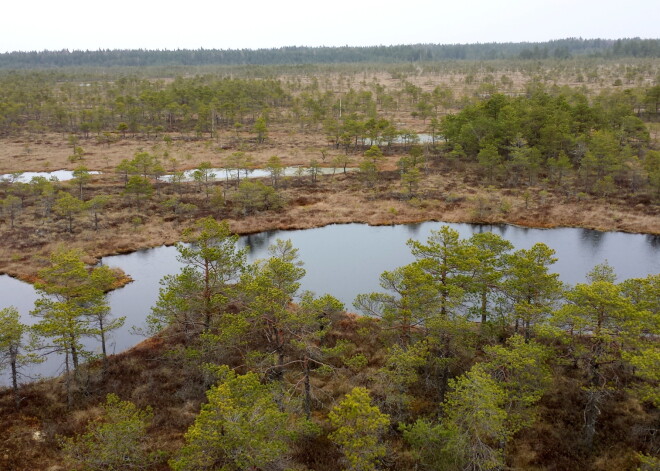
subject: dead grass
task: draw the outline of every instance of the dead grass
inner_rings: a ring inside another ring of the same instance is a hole
[[[66,233],[66,222],[52,218],[45,222],[30,209],[18,215],[15,229],[10,229],[8,219],[0,220],[0,272],[30,280],[41,265],[41,260],[60,244],[82,249],[93,257],[121,253],[176,242],[183,227],[196,218],[207,215],[229,220],[233,231],[244,234],[274,229],[305,229],[329,224],[357,222],[377,225],[398,224],[425,221],[507,223],[533,227],[575,226],[595,229],[660,234],[660,211],[657,204],[650,202],[632,204],[630,199],[612,197],[607,201],[595,198],[584,201],[562,195],[556,189],[548,188],[549,195],[542,204],[538,195],[544,188],[528,188],[533,197],[527,206],[520,190],[504,188],[485,189],[472,165],[462,164],[454,168],[438,163],[423,179],[415,199],[407,198],[399,182],[396,163],[404,151],[399,150],[387,155],[384,164],[384,180],[371,189],[366,189],[355,174],[322,176],[314,186],[307,177],[287,177],[281,191],[288,203],[285,210],[244,216],[229,206],[219,209],[208,208],[190,184],[181,196],[182,201],[196,205],[198,210],[186,215],[175,215],[160,204],[168,197],[179,196],[167,185],[138,211],[121,196],[122,188],[112,170],[124,159],[131,159],[138,151],[147,151],[160,157],[167,171],[190,169],[207,160],[216,168],[233,152],[240,150],[252,156],[254,166],[263,168],[270,157],[277,154],[285,166],[308,165],[313,158],[326,167],[343,151],[329,147],[320,126],[302,126],[280,123],[270,125],[267,143],[258,146],[247,126],[244,132],[220,130],[217,137],[196,139],[189,135],[171,135],[171,144],[164,142],[162,135],[150,138],[135,136],[121,139],[109,145],[101,144],[92,136],[79,142],[85,152],[83,160],[75,163],[68,161],[72,151],[67,135],[55,134],[38,135],[24,134],[0,140],[0,173],[73,169],[80,164],[105,173],[94,177],[85,197],[90,198],[96,194],[111,194],[115,200],[101,217],[101,230],[93,231],[88,214],[77,216],[73,234]],[[595,94],[606,88],[626,66],[618,63],[594,64],[595,75],[578,84],[577,75],[586,72],[570,62],[559,65],[549,62],[530,68],[513,68],[507,63],[494,63],[493,67],[475,63],[458,64],[441,70],[426,66],[414,68],[403,66],[399,73],[368,69],[349,73],[326,72],[319,81],[322,89],[337,90],[351,88],[372,91],[376,82],[390,91],[401,90],[406,81],[430,92],[439,84],[451,88],[456,99],[474,97],[484,83],[494,83],[501,92],[520,94],[531,79],[540,80],[548,86],[556,85],[583,86],[588,93]],[[428,124],[411,116],[411,104],[403,96],[397,109],[379,110],[383,115],[400,126],[423,133]],[[312,77],[283,76],[281,80],[308,84]],[[641,72],[644,84],[654,77],[654,65]],[[651,122],[651,134],[657,144],[659,125]],[[357,166],[361,154],[350,154],[351,166]],[[508,86],[501,81],[504,75],[511,79]]]
[[[660,234],[660,206],[650,203],[631,204],[626,197],[612,197],[607,200],[593,197],[579,199],[567,196],[552,188],[531,187],[526,189],[482,187],[471,169],[456,171],[439,167],[425,175],[414,198],[410,199],[404,194],[395,172],[384,173],[382,181],[372,188],[364,187],[357,174],[321,176],[315,185],[306,177],[291,177],[280,190],[287,203],[284,210],[268,211],[244,216],[229,204],[223,208],[212,208],[207,206],[201,193],[188,183],[180,196],[169,186],[165,186],[137,211],[133,203],[120,195],[124,187],[110,176],[105,176],[85,190],[87,199],[96,194],[111,194],[113,201],[100,217],[100,229],[95,231],[89,214],[76,215],[73,233],[68,233],[65,221],[53,217],[45,221],[34,210],[28,197],[27,208],[17,217],[13,231],[6,220],[0,224],[0,235],[4,243],[0,247],[0,271],[30,281],[55,248],[62,244],[83,250],[93,259],[107,255],[131,252],[139,249],[174,243],[179,240],[181,230],[197,218],[207,215],[228,220],[232,229],[239,235],[277,229],[306,229],[330,224],[355,222],[376,225],[412,223],[432,220],[450,222],[506,223],[532,227],[558,227],[562,226],[656,234]],[[198,209],[190,214],[176,215],[160,203],[173,195],[196,205]],[[387,156],[389,163],[396,162],[398,155]],[[227,191],[230,199],[234,190],[231,184]],[[526,203],[525,191],[532,195]]]
[[[62,169],[72,170],[80,165],[85,165],[88,169],[102,172],[106,175],[95,178],[102,181],[110,174],[123,159],[132,159],[137,152],[147,151],[160,156],[167,171],[174,167],[180,170],[196,168],[201,162],[210,161],[214,167],[221,167],[224,160],[233,152],[240,150],[252,156],[255,167],[263,167],[271,156],[276,155],[281,158],[283,165],[290,166],[306,165],[313,159],[327,165],[340,151],[326,149],[327,145],[322,132],[289,134],[287,125],[272,125],[266,144],[258,145],[252,142],[253,137],[250,132],[246,132],[237,140],[236,133],[228,131],[219,131],[217,138],[195,139],[186,139],[185,136],[175,135],[171,145],[163,142],[162,135],[149,139],[141,137],[127,137],[109,145],[98,143],[94,137],[80,139],[79,144],[85,152],[82,160],[74,162],[68,160],[73,151],[66,135],[48,134],[37,139],[26,135],[3,139],[0,148],[0,174],[30,171],[52,171]],[[326,150],[325,163],[320,149]],[[163,158],[165,151],[168,156]]]
[[[172,195],[171,188],[152,198],[141,213],[118,196],[122,189],[110,171],[123,159],[130,159],[140,149],[161,155],[167,150],[179,169],[193,168],[205,160],[218,167],[231,152],[241,149],[253,156],[256,166],[263,166],[269,157],[277,154],[285,165],[306,165],[313,158],[321,161],[320,149],[327,146],[320,132],[302,133],[282,125],[272,128],[266,146],[251,145],[248,132],[237,140],[234,133],[225,132],[212,142],[175,139],[170,147],[160,140],[124,139],[110,146],[96,144],[94,139],[80,140],[85,153],[83,162],[69,163],[70,148],[64,136],[52,134],[35,139],[25,135],[0,142],[0,173],[71,169],[80,164],[107,173],[94,178],[87,197],[106,192],[118,197],[101,219],[101,230],[95,232],[87,215],[78,217],[73,235],[66,232],[64,223],[54,219],[43,223],[29,211],[19,216],[16,229],[10,230],[6,221],[0,224],[0,271],[31,280],[54,248],[61,244],[82,249],[95,257],[177,242],[182,228],[198,217],[208,214],[228,219],[234,232],[244,234],[273,229],[303,229],[337,223],[395,224],[426,221],[508,223],[534,227],[570,226],[660,234],[660,210],[656,204],[632,204],[624,198],[576,200],[550,190],[543,203],[535,196],[527,206],[519,189],[483,189],[470,167],[459,170],[437,168],[423,178],[416,202],[405,197],[394,174],[374,189],[365,189],[356,175],[323,176],[315,186],[307,180],[291,179],[281,191],[289,202],[285,211],[269,211],[244,217],[228,208],[218,211],[203,207],[200,196],[188,188],[183,198],[200,206],[198,213],[179,218],[164,210],[158,202]],[[81,395],[73,411],[66,411],[62,378],[46,380],[25,386],[20,414],[14,411],[10,395],[0,390],[0,469],[14,471],[63,470],[56,437],[81,432],[88,421],[99,415],[99,405],[110,391],[143,407],[153,405],[156,413],[150,432],[153,448],[172,452],[181,445],[183,432],[193,421],[205,396],[196,375],[162,355],[169,345],[159,337],[146,340],[125,353],[111,357],[108,373],[90,373],[90,390]],[[541,420],[512,442],[511,469],[634,469],[630,445],[640,437],[628,437],[630,429],[651,419],[635,401],[613,398],[602,421],[610,425],[603,431],[599,458],[592,462],[584,451],[574,447],[579,438],[581,419],[581,383],[567,371],[557,373],[554,387],[542,402]],[[315,412],[318,418],[354,385],[368,381],[383,359],[378,336],[360,334],[357,317],[347,316],[339,322],[329,337],[349,339],[370,360],[366,369],[314,381],[323,410]],[[340,455],[324,436],[298,443],[294,459],[311,469],[336,470]],[[489,71],[476,71],[474,85],[466,85],[464,73],[436,74],[423,71],[405,77],[428,92],[438,84],[450,86],[457,96],[473,95]],[[425,124],[411,118],[408,109],[389,113],[399,124],[422,132]],[[530,77],[521,71],[499,71],[513,79],[512,93],[519,92]],[[380,71],[373,75],[388,88],[399,87],[402,81]],[[387,156],[386,168],[394,171],[399,155]],[[595,93],[604,82],[585,84]],[[562,81],[569,84],[576,74],[567,72]],[[330,150],[325,165],[341,151]],[[530,192],[537,196],[543,188],[529,188]],[[407,462],[405,456],[397,456],[399,466]],[[350,77],[352,85],[359,86],[360,78]],[[137,215],[143,220],[139,225],[130,221]],[[504,200],[510,205],[509,211],[501,211]],[[658,136],[658,126],[652,127],[652,135]],[[352,155],[353,163],[361,156]],[[168,469],[163,462],[158,469]]]
[[[110,357],[108,370],[104,375],[97,366],[90,366],[86,390],[78,394],[73,408],[67,411],[62,378],[53,378],[24,386],[21,392],[24,398],[20,412],[14,411],[10,391],[0,391],[0,469],[14,471],[63,470],[63,460],[58,445],[58,436],[82,433],[88,422],[99,416],[101,404],[110,391],[140,407],[153,406],[154,418],[148,432],[149,447],[167,452],[162,461],[153,470],[165,470],[167,456],[182,446],[184,433],[193,422],[204,400],[204,384],[197,371],[178,358],[164,353],[178,345],[172,337],[155,337],[146,340],[128,351]],[[621,390],[610,395],[602,406],[595,448],[590,451],[581,446],[585,380],[580,370],[570,365],[555,365],[553,383],[539,404],[538,418],[531,427],[517,434],[506,449],[509,469],[543,470],[578,469],[600,471],[634,469],[637,464],[634,452],[651,448],[649,431],[657,421],[659,411],[645,408],[633,397]],[[378,369],[382,366],[387,342],[379,334],[379,321],[347,314],[338,316],[326,338],[329,347],[339,340],[349,341],[354,345],[352,354],[363,354],[367,360],[366,366],[349,369],[341,366],[333,375],[313,377],[314,419],[325,432],[318,436],[301,437],[296,443],[291,457],[295,466],[322,471],[336,471],[340,454],[327,438],[328,426],[326,415],[333,405],[355,386],[368,384],[376,401],[380,401],[379,386],[373,380]],[[414,469],[414,461],[403,444],[400,435],[393,431],[387,435],[389,469]],[[436,400],[415,392],[418,396],[416,410],[430,414],[438,408]],[[291,386],[300,378],[293,373],[284,379]]]

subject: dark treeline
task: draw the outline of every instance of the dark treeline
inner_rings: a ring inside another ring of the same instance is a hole
[[[312,63],[357,63],[369,62],[386,63],[455,60],[534,59],[556,58],[563,59],[579,56],[612,58],[625,57],[660,57],[660,40],[634,38],[613,40],[569,38],[537,43],[526,42],[514,43],[441,44],[426,44],[383,46],[301,47],[295,46],[253,50],[248,49],[234,50],[203,49],[193,50],[111,50],[83,51],[77,50],[13,52],[0,54],[0,69],[67,67],[76,66],[99,66],[103,67],[124,66],[169,66],[180,65],[189,66],[212,65],[286,65]]]

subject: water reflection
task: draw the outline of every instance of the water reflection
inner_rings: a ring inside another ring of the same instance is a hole
[[[407,225],[408,232],[411,236],[415,236],[418,235],[421,229],[422,224],[421,223],[417,223],[415,224],[411,224]]]
[[[650,235],[650,234],[645,236],[647,240],[648,245],[653,248],[656,249],[660,249],[660,236],[658,235]]]
[[[67,170],[57,170],[50,172],[19,172],[12,174],[0,174],[0,180],[4,180],[10,182],[15,182],[28,183],[35,177],[43,177],[50,180],[57,181],[67,181],[73,179],[73,171]],[[90,171],[88,173],[93,175],[102,174],[99,171]]]
[[[207,171],[213,174],[213,179],[219,181],[223,180],[227,181],[241,179],[263,178],[271,176],[271,172],[266,169],[253,169],[241,170],[239,175],[237,170],[221,168],[212,168]],[[310,167],[296,166],[298,167],[282,167],[280,177],[309,175]],[[332,175],[344,173],[344,169],[336,167],[322,167],[317,169],[318,174],[325,175]],[[189,182],[194,181],[197,170],[193,169],[184,171],[180,177],[182,182]],[[179,177],[169,174],[162,176],[163,181],[170,183]],[[354,172],[359,169],[352,167],[346,167],[345,172]]]
[[[275,231],[268,231],[259,233],[247,235],[242,237],[241,240],[243,242],[243,246],[248,248],[250,254],[252,254],[263,251],[265,252],[269,245],[274,242],[274,238],[276,233]]]
[[[474,225],[475,227],[472,233],[478,233],[480,234],[490,232],[495,233],[500,236],[505,237],[507,231],[510,226],[504,225],[498,225],[483,224],[479,225]]]
[[[607,232],[601,232],[589,229],[581,229],[580,238],[581,243],[582,241],[582,247],[587,250],[591,250],[593,253],[597,253],[599,249],[602,245],[607,235]]]

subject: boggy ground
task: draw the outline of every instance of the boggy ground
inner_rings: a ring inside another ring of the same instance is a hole
[[[280,209],[246,213],[235,200],[236,185],[219,174],[210,191],[220,190],[225,196],[223,204],[212,204],[192,181],[179,187],[163,183],[137,208],[132,198],[121,195],[125,188],[114,170],[122,159],[131,159],[137,151],[147,151],[159,157],[167,171],[194,168],[204,161],[221,168],[226,157],[240,149],[251,156],[253,168],[264,168],[269,157],[278,155],[284,166],[307,165],[313,159],[323,166],[332,166],[333,159],[344,154],[344,150],[331,148],[320,137],[298,132],[294,136],[285,129],[271,130],[267,144],[257,145],[246,132],[243,136],[227,132],[212,140],[198,140],[176,135],[168,145],[161,137],[150,139],[126,138],[110,145],[98,144],[92,139],[80,142],[86,152],[82,161],[70,162],[71,148],[65,136],[52,135],[31,143],[27,137],[10,139],[0,145],[0,173],[34,170],[74,169],[78,165],[103,172],[84,187],[83,200],[100,194],[111,195],[111,201],[99,216],[97,231],[88,212],[75,215],[71,233],[67,221],[52,214],[45,219],[40,213],[35,196],[26,196],[23,210],[19,211],[12,229],[6,210],[0,228],[0,272],[30,281],[55,247],[62,244],[80,248],[90,256],[89,262],[102,256],[173,243],[180,239],[181,230],[199,217],[208,215],[228,220],[233,231],[243,234],[279,229],[304,229],[338,223],[364,223],[374,225],[400,224],[433,220],[446,222],[501,223],[538,227],[574,226],[601,230],[660,234],[660,207],[647,195],[617,195],[599,198],[548,184],[516,187],[487,186],[474,163],[449,164],[442,156],[429,153],[426,168],[412,196],[401,181],[396,162],[406,153],[406,148],[390,149],[386,154],[378,180],[372,185],[366,184],[357,172],[320,176],[314,183],[309,175],[283,178],[278,190],[285,204]],[[177,214],[162,203],[171,198],[193,205],[194,209]],[[362,158],[362,152],[350,152],[348,167],[357,167]],[[59,186],[79,197],[77,189],[63,181]]]
[[[128,351],[110,357],[105,371],[99,363],[86,365],[81,373],[83,387],[76,392],[74,405],[67,407],[64,377],[54,378],[28,384],[22,387],[20,409],[16,412],[10,390],[0,390],[0,469],[15,471],[61,471],[68,469],[60,445],[61,437],[84,433],[86,425],[101,417],[101,404],[110,392],[143,408],[151,406],[155,415],[147,431],[146,445],[150,451],[162,451],[161,460],[148,468],[154,470],[168,470],[167,461],[183,444],[183,434],[194,421],[204,400],[205,381],[198,364],[169,353],[179,345],[182,339],[160,335],[146,340]],[[554,368],[552,384],[538,405],[538,418],[532,426],[518,433],[512,441],[508,452],[507,469],[565,470],[572,469],[606,471],[639,469],[635,451],[657,447],[657,440],[649,431],[657,424],[658,412],[621,391],[608,395],[602,406],[603,412],[599,419],[595,446],[590,450],[581,445],[585,396],[582,387],[585,380],[575,366],[567,362]],[[341,458],[339,451],[327,438],[329,427],[326,416],[330,408],[354,387],[370,383],[375,397],[382,393],[371,382],[383,364],[387,345],[379,335],[378,321],[361,319],[353,315],[341,315],[334,323],[328,335],[329,341],[348,341],[356,347],[353,353],[369,359],[365,365],[351,367],[341,366],[330,376],[314,376],[312,383],[315,400],[313,419],[323,432],[317,437],[301,437],[294,446],[287,469],[325,471],[336,471]],[[392,470],[420,469],[402,440],[401,435],[392,429],[385,436],[388,452],[381,469]],[[434,404],[434,397],[419,395],[416,406],[420,413]],[[226,359],[227,363],[243,371],[232,359]],[[289,386],[299,379],[285,378]]]
[[[217,182],[212,185],[225,191],[225,205],[207,203],[203,192],[191,182],[180,189],[164,185],[137,209],[135,203],[122,195],[123,185],[111,171],[123,158],[131,158],[139,148],[158,153],[167,146],[162,142],[130,139],[107,146],[88,143],[83,163],[91,170],[107,171],[84,188],[84,200],[100,194],[113,195],[113,200],[100,216],[99,229],[95,231],[90,214],[77,214],[70,234],[65,220],[54,216],[42,220],[28,196],[25,210],[18,215],[14,230],[5,219],[1,226],[0,271],[29,280],[45,262],[47,256],[58,244],[81,248],[93,257],[177,242],[182,229],[198,218],[209,214],[229,221],[233,230],[242,234],[274,229],[302,229],[337,223],[392,224],[433,220],[452,222],[507,223],[538,227],[571,226],[660,234],[660,207],[645,197],[621,195],[605,199],[575,194],[558,187],[536,185],[517,188],[486,186],[476,167],[451,165],[440,157],[429,156],[428,168],[412,198],[402,185],[396,163],[405,150],[388,153],[379,179],[370,187],[355,173],[321,176],[316,183],[308,176],[286,178],[278,190],[287,204],[281,209],[245,214],[234,200],[235,183]],[[174,346],[173,341],[158,335],[125,352],[111,357],[106,371],[92,367],[85,378],[86,389],[78,394],[75,405],[67,410],[64,378],[53,378],[23,386],[21,408],[15,412],[9,390],[0,392],[0,470],[67,470],[57,438],[82,433],[86,423],[99,417],[104,396],[111,391],[141,407],[153,406],[155,415],[148,432],[149,448],[167,453],[153,469],[168,469],[166,459],[183,444],[183,433],[193,421],[204,399],[204,381],[196,370],[183,366],[165,352]],[[590,453],[577,445],[582,430],[584,402],[582,391],[583,380],[570,365],[556,369],[553,385],[540,404],[539,420],[513,440],[509,465],[513,469],[578,469],[603,470],[636,469],[635,450],[647,448],[645,430],[652,427],[658,413],[621,394],[607,397],[596,449]],[[351,315],[336,324],[333,336],[354,342],[370,362],[358,371],[349,371],[314,384],[323,400],[315,414],[320,423],[334,401],[374,375],[384,359],[384,346],[375,335],[366,334]],[[321,148],[328,150],[323,166],[341,153],[309,137],[309,146],[295,147],[286,132],[275,132],[264,147],[246,143],[246,148],[260,168],[271,155],[280,155],[284,165],[306,165],[313,157],[321,162]],[[297,443],[292,456],[296,469],[336,470],[340,455],[324,435]],[[226,135],[226,149],[218,150],[203,141],[175,140],[170,154],[183,155],[179,168],[193,168],[206,159],[219,168],[223,158],[241,146]],[[49,159],[51,169],[76,167],[67,160],[69,149],[64,136],[52,136],[51,145],[35,145],[23,163],[2,170],[42,170],[36,159]],[[386,469],[414,469],[413,460],[396,434],[389,434]],[[161,203],[172,196],[198,207],[194,212],[176,214]],[[350,154],[351,167],[359,164],[361,153]],[[77,189],[61,184],[75,195]],[[11,145],[2,150],[11,153]],[[35,166],[21,166],[34,161]]]

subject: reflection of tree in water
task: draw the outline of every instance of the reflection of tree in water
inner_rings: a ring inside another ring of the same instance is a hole
[[[646,236],[646,240],[648,244],[651,248],[656,249],[660,248],[660,236],[656,235],[648,234]]]
[[[580,232],[580,240],[584,248],[589,248],[593,252],[597,251],[602,245],[604,240],[607,233],[593,230],[589,229],[582,229]]]
[[[153,249],[151,248],[147,248],[145,249],[140,249],[125,255],[130,255],[132,259],[133,258],[136,258],[142,260],[142,261],[146,261],[153,257]],[[103,258],[102,258],[99,263],[98,265],[103,265]]]
[[[481,234],[484,233],[488,232],[492,232],[493,226],[491,225],[475,225],[474,228],[473,233]]]
[[[264,232],[252,234],[241,237],[244,242],[244,246],[249,249],[249,253],[253,253],[257,252],[266,248],[270,245],[271,240],[275,240],[277,233],[280,231],[268,231]]]
[[[503,224],[494,225],[482,224],[472,225],[473,230],[473,234],[480,234],[490,232],[497,234],[504,237],[507,232],[511,226]]]
[[[540,230],[538,229],[533,229],[528,227],[522,226],[503,226],[505,229],[501,234],[502,236],[506,231],[506,228],[512,227],[515,232],[514,237],[512,238],[516,238],[516,234],[518,237],[522,236],[527,237],[530,232],[531,231],[536,230]]]
[[[406,228],[410,235],[410,236],[414,236],[418,235],[422,225],[422,223],[415,223],[413,224],[409,224],[405,225]]]

